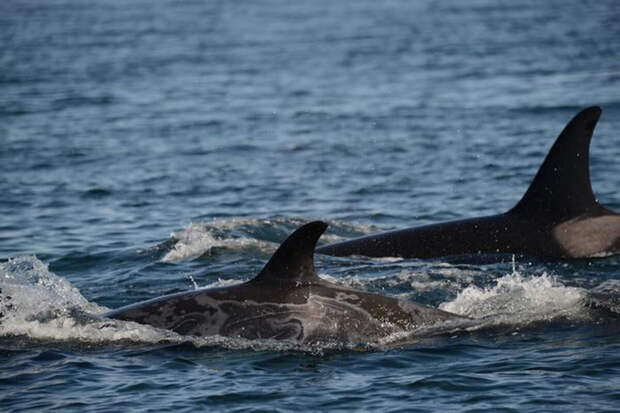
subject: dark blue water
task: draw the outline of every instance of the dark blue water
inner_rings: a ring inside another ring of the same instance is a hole
[[[493,327],[404,343],[386,342],[347,346],[302,347],[289,343],[212,338],[196,341],[143,326],[92,319],[86,315],[168,293],[244,281],[255,275],[287,234],[304,222],[319,218],[331,223],[323,243],[377,231],[502,212],[518,201],[563,125],[582,107],[599,103],[604,111],[592,141],[591,172],[595,194],[602,204],[620,211],[620,24],[620,3],[613,1],[423,1],[289,2],[9,0],[0,4],[0,288],[13,298],[0,307],[5,316],[0,327],[0,411],[383,411],[617,411],[620,404],[620,323],[612,317],[591,314],[584,303],[594,294],[606,296],[618,310],[620,257],[562,263],[520,261],[497,263],[316,257],[320,276],[357,288],[411,300],[491,321]]]

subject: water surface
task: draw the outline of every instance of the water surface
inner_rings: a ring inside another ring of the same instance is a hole
[[[618,308],[620,259],[615,257],[585,261],[552,263],[521,259],[499,262],[435,260],[375,260],[316,256],[320,276],[363,290],[408,299],[478,318],[492,317],[495,327],[403,343],[302,347],[293,344],[216,338],[192,340],[143,326],[89,319],[86,315],[164,294],[251,279],[291,231],[314,218],[331,223],[323,243],[373,232],[502,212],[518,202],[558,133],[579,109],[597,103],[604,111],[591,144],[591,175],[597,200],[619,211],[620,137],[620,5],[613,1],[478,1],[234,2],[206,1],[8,1],[0,3],[0,288],[13,298],[0,327],[0,411],[291,411],[616,411],[620,400],[620,328],[613,315],[593,314],[585,306],[591,296],[604,297],[608,309]]]

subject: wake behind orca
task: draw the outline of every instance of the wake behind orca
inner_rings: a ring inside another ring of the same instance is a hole
[[[318,253],[335,256],[351,256],[421,258],[482,254],[515,254],[533,256],[546,259],[584,258],[620,254],[620,215],[600,205],[594,197],[589,177],[589,147],[593,131],[601,113],[601,108],[594,106],[583,110],[571,120],[558,137],[524,196],[511,210],[502,214],[435,224],[366,236],[316,248]]]
[[[465,317],[413,303],[340,286],[320,279],[315,272],[313,254],[317,241],[328,226],[324,222],[314,221],[301,227],[285,240],[259,274],[253,279],[245,283],[229,287],[197,290],[169,295],[118,309],[103,315],[105,317],[136,322],[174,331],[180,334],[200,337],[216,335],[249,339],[265,339],[290,340],[306,344],[310,343],[332,341],[347,343],[364,343],[381,339],[395,333],[406,333],[421,327],[430,326],[446,321],[469,321]]]

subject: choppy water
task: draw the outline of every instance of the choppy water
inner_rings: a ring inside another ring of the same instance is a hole
[[[603,204],[620,211],[620,136],[620,4],[614,1],[510,2],[472,1],[241,2],[197,1],[8,1],[0,2],[0,286],[4,296],[0,334],[0,411],[269,411],[312,410],[449,411],[617,411],[620,404],[620,324],[613,314],[620,306],[620,257],[561,263],[532,262],[498,263],[316,257],[320,276],[353,287],[428,304],[486,321],[486,327],[405,343],[367,343],[361,346],[300,347],[290,343],[213,338],[193,340],[141,325],[96,319],[88,315],[159,295],[206,286],[227,285],[252,278],[291,230],[314,218],[331,223],[323,243],[382,230],[495,213],[508,209],[520,198],[559,131],[580,108],[598,103],[604,110],[592,143],[591,168],[594,191]],[[587,309],[591,296],[604,299],[605,312]]]

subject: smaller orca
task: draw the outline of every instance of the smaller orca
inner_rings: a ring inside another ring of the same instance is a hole
[[[316,221],[302,226],[284,241],[259,274],[253,280],[234,286],[199,290],[174,294],[117,309],[103,315],[109,318],[132,321],[174,331],[180,334],[199,337],[216,335],[249,339],[287,339],[302,343],[309,343],[331,341],[349,343],[363,343],[384,338],[394,333],[411,331],[416,328],[450,320],[469,320],[464,317],[437,309],[341,286],[320,279],[315,272],[313,257],[316,242],[327,227],[324,222]]]
[[[592,133],[601,113],[601,108],[594,106],[583,110],[572,119],[558,137],[524,196],[510,211],[501,214],[428,225],[366,236],[316,248],[318,253],[335,256],[346,256],[355,255],[373,257],[425,258],[479,254],[518,254],[553,260],[557,259],[584,258],[620,254],[620,215],[602,206],[596,201],[591,186],[589,172],[589,149]]]

